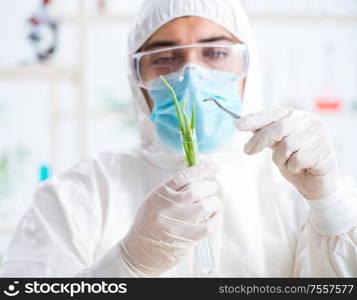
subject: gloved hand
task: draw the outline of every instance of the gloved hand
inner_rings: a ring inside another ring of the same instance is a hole
[[[131,228],[120,244],[122,254],[128,266],[139,275],[146,276],[156,276],[168,270],[178,264],[192,249],[196,242],[219,230],[222,224],[221,201],[217,196],[218,184],[207,179],[216,174],[219,167],[213,163],[201,163],[195,166],[180,171],[169,180],[149,193],[141,205]]]
[[[316,116],[311,113],[283,108],[271,111],[263,111],[243,117],[237,123],[238,129],[242,131],[252,131],[256,134],[246,143],[244,150],[246,154],[254,154],[260,152],[266,147],[271,147],[273,151],[272,159],[277,166],[284,177],[294,185],[305,198],[310,200],[323,198],[333,194],[337,190],[339,183],[339,174],[336,160],[330,136],[326,125],[319,120]]]

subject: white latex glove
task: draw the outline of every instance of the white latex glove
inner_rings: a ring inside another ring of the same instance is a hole
[[[201,163],[197,165],[178,172],[175,176],[162,185],[156,188],[147,195],[140,207],[131,228],[120,244],[121,251],[127,264],[139,275],[146,276],[156,276],[168,270],[181,262],[186,255],[191,251],[196,242],[214,233],[221,228],[222,223],[221,202],[217,196],[218,184],[207,179],[215,175],[219,167],[213,163]]]
[[[272,159],[279,169],[282,175],[295,186],[304,197],[309,200],[318,199],[331,195],[337,190],[339,183],[339,174],[336,160],[330,136],[326,125],[319,120],[316,116],[311,113],[283,108],[271,111],[263,111],[242,117],[237,124],[239,130],[244,131],[253,131],[254,135],[246,144],[244,150],[246,154],[255,154],[267,147],[271,147],[273,151]]]

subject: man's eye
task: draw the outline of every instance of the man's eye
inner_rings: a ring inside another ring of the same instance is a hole
[[[228,53],[224,51],[220,50],[216,51],[207,51],[204,55],[204,56],[212,59],[225,58],[228,56]]]
[[[168,57],[163,57],[152,60],[152,64],[155,65],[171,64],[175,62],[176,60],[176,58],[172,56]]]

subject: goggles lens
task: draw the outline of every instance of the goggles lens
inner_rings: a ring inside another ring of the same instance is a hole
[[[196,44],[192,45],[187,45],[163,48],[150,51],[140,52],[133,55],[134,65],[136,72],[136,76],[140,86],[150,90],[149,83],[161,75],[166,75],[172,73],[180,74],[180,70],[186,65],[192,63],[204,68],[219,71],[227,72],[236,75],[235,77],[242,78],[246,75],[248,68],[248,51],[245,45],[241,44]]]

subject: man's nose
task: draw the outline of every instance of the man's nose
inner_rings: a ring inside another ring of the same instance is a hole
[[[194,51],[197,49],[188,49],[185,53],[184,58],[184,62],[185,64],[190,63],[201,64],[200,55],[199,57],[198,51]]]

